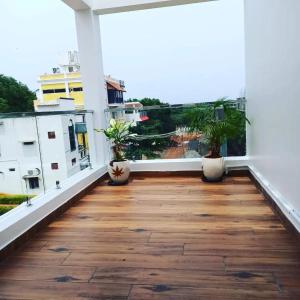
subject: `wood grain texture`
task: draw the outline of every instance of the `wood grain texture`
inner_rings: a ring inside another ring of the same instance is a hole
[[[300,299],[300,245],[295,236],[286,230],[263,196],[248,176],[234,176],[226,178],[223,183],[204,184],[196,174],[189,174],[162,176],[144,176],[139,174],[126,186],[108,187],[105,182],[100,183],[85,195],[62,215],[58,217],[44,229],[37,232],[34,237],[0,263],[0,299],[60,299],[169,300],[213,300]]]

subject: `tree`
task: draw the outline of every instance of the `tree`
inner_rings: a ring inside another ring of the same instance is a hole
[[[141,136],[154,135],[168,133],[174,131],[176,127],[171,117],[171,110],[168,104],[162,102],[158,99],[146,98],[141,99],[129,99],[128,102],[140,102],[146,108],[152,107],[154,109],[146,110],[149,119],[147,121],[139,122],[136,126],[131,128],[131,132],[137,134]],[[150,159],[157,158],[161,156],[158,154],[168,147],[170,143],[170,139],[168,138],[160,139],[162,138],[152,138],[136,142],[134,141],[129,146],[126,152],[126,157],[130,159],[141,159],[143,155]],[[159,106],[156,109],[155,106]],[[166,106],[165,108],[162,106]]]
[[[0,74],[0,113],[17,112],[28,112],[33,111],[34,107],[33,106],[33,101],[36,97],[34,93],[24,84],[18,81],[11,77],[3,76],[5,75]]]
[[[190,120],[190,125],[189,127],[191,131],[201,132],[204,136],[210,151],[209,158],[219,158],[221,154],[221,146],[230,139],[231,140],[240,139],[244,136],[246,122],[250,124],[244,113],[240,111],[235,107],[233,107],[231,101],[224,98],[222,98],[212,103],[201,105],[191,110],[189,114]]]

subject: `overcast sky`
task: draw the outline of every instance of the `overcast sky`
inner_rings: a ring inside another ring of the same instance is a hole
[[[243,0],[221,0],[204,3],[103,16],[100,18],[103,47],[104,68],[106,73],[125,81],[127,90],[126,98],[156,97],[170,103],[188,103],[209,100],[224,96],[233,98],[242,95],[244,87],[244,35]],[[62,53],[77,48],[76,34],[73,11],[59,0],[0,0],[0,7],[1,45],[0,50],[0,73],[11,76],[26,84],[33,90],[38,89],[37,76],[46,72],[50,72],[52,67],[56,66]]]

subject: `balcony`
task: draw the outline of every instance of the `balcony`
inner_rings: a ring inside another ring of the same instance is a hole
[[[111,106],[117,106],[124,103],[123,94],[123,92],[108,89],[107,93],[108,95],[108,105]]]
[[[246,94],[247,100],[246,113],[252,125],[246,128],[246,144],[241,156],[229,156],[225,158],[228,175],[222,183],[205,183],[200,180],[204,150],[187,135],[181,141],[177,139],[178,127],[164,150],[155,151],[156,157],[132,155],[130,165],[132,173],[130,183],[125,186],[107,186],[107,164],[111,156],[108,143],[103,136],[95,132],[93,128],[105,128],[111,114],[123,112],[107,110],[107,89],[100,84],[104,79],[98,15],[205,1],[200,0],[122,1],[64,1],[75,10],[77,36],[87,111],[52,114],[57,120],[47,124],[64,126],[63,134],[71,140],[63,144],[67,153],[76,153],[76,157],[69,157],[67,162],[73,171],[66,174],[63,179],[52,178],[49,186],[42,184],[36,197],[21,204],[0,217],[0,298],[9,299],[62,299],[168,299],[172,300],[211,299],[275,299],[296,300],[300,298],[300,283],[299,279],[300,257],[299,155],[300,151],[299,137],[299,50],[298,35],[300,8],[295,0],[275,0],[273,6],[266,0],[245,0]],[[18,127],[28,134],[16,143],[26,155],[39,154],[40,159],[25,161],[39,166],[28,169],[20,188],[36,188],[36,179],[29,186],[24,184],[33,177],[39,177],[38,182],[45,183],[41,169],[46,170],[42,161],[44,151],[50,149],[41,147],[39,116],[31,115],[28,121]],[[60,170],[58,161],[47,161],[47,170]],[[161,107],[141,111],[143,117],[149,117]],[[81,140],[88,138],[84,146],[74,139],[75,134],[81,134]],[[3,147],[1,143],[1,154],[12,141],[9,135]],[[52,140],[55,135],[55,129],[42,138]],[[0,134],[4,135],[6,123],[0,121]],[[173,113],[184,108],[166,107]],[[10,167],[5,170],[14,173],[18,167]],[[62,158],[53,151],[50,158]],[[228,147],[223,146],[223,155],[228,154]],[[67,115],[67,122],[61,121]]]
[[[300,286],[297,280],[300,264],[300,244],[292,227],[292,210],[287,216],[269,187],[251,165],[242,145],[238,156],[228,156],[231,147],[228,143],[222,147],[228,175],[222,183],[201,183],[201,157],[206,154],[199,136],[195,136],[185,129],[189,124],[183,124],[185,113],[202,105],[207,106],[211,103],[187,105],[144,107],[136,111],[137,115],[147,116],[145,122],[139,117],[135,129],[147,131],[152,125],[151,120],[165,119],[169,127],[175,126],[171,135],[161,132],[163,140],[159,151],[154,151],[155,157],[143,155],[136,160],[133,149],[129,147],[132,174],[129,184],[125,186],[108,186],[105,165],[96,163],[95,139],[100,139],[100,134],[94,132],[94,115],[91,111],[21,114],[13,123],[16,128],[31,128],[39,134],[31,139],[40,152],[38,164],[43,171],[40,180],[45,188],[35,197],[0,217],[0,247],[1,251],[0,298],[20,298],[25,294],[34,299],[53,298],[140,299],[199,299],[199,295],[205,299],[297,299],[300,295]],[[70,154],[78,156],[78,169],[60,180],[58,187],[55,178],[43,175],[50,161],[42,157],[52,158],[53,150],[59,151],[62,145],[67,146],[65,160],[71,159]],[[126,120],[128,108],[105,109],[106,123],[115,115]],[[66,139],[60,146],[50,148],[49,144],[59,138],[59,132],[63,132]],[[231,103],[236,109],[244,111],[246,104],[244,98]],[[61,126],[49,134],[44,125],[55,122]],[[4,129],[10,128],[10,114],[2,118]],[[153,136],[145,135],[146,144],[153,144]],[[106,160],[110,159],[109,145],[105,144]],[[139,150],[144,145],[136,145]]]
[[[200,183],[199,174],[179,174],[148,175],[135,173],[128,186],[112,187],[107,185],[105,180],[100,181],[63,214],[54,219],[48,226],[40,230],[26,243],[2,261],[0,279],[0,298],[21,298],[25,296],[36,299],[62,298],[117,299],[296,299],[300,296],[299,283],[300,252],[299,245],[292,234],[286,230],[266,199],[258,190],[249,176],[237,175],[228,178],[221,184]]]

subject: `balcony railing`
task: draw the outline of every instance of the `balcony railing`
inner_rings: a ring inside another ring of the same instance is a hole
[[[46,193],[52,189],[61,189],[66,180],[92,166],[94,152],[90,151],[94,144],[93,139],[94,135],[93,128],[92,111],[62,111],[60,112],[22,113],[10,114],[4,114],[0,115],[0,133],[1,137],[0,158],[0,215],[5,213],[25,201],[30,206],[35,200],[35,196],[41,195]]]
[[[34,196],[45,194],[50,190],[63,188],[65,181],[91,167],[95,160],[93,114],[89,111],[65,111],[63,112],[53,112],[4,114],[0,115],[0,132],[1,136],[0,159],[0,193],[4,199],[0,200],[0,213],[2,214],[23,202],[29,204],[35,201]],[[208,150],[203,136],[199,133],[189,131],[188,111],[200,106],[212,104],[210,103],[202,103],[200,104],[166,105],[137,108],[118,108],[106,110],[107,125],[111,118],[124,119],[133,123],[132,132],[137,134],[134,140],[129,141],[125,150],[126,157],[133,162],[133,170],[140,170],[141,167],[136,165],[135,161],[153,161],[152,167],[160,163],[159,170],[175,167],[161,163],[175,160],[185,161],[185,169],[200,167],[194,160],[206,155]],[[244,156],[246,151],[245,134],[240,140],[228,141],[222,145],[222,156]],[[240,99],[236,101],[232,101],[232,105],[241,110],[245,111],[245,99]],[[110,149],[106,149],[109,154]]]
[[[198,132],[191,132],[190,127],[189,112],[194,109],[199,107],[211,105],[211,102],[196,104],[168,105],[152,106],[145,106],[141,108],[124,108],[122,107],[106,110],[107,124],[111,118],[118,119],[122,119],[134,123],[131,131],[137,135],[135,138],[128,142],[125,152],[127,159],[134,160],[171,159],[187,159],[200,158],[206,155],[208,151],[204,136]],[[246,125],[243,130],[244,132],[239,139],[229,140],[224,143],[221,148],[221,153],[224,157],[231,156],[246,156]],[[245,98],[231,101],[232,106],[245,113]],[[221,118],[223,113],[221,108],[218,112]]]
[[[124,101],[123,96],[123,92],[114,90],[109,90],[107,91],[108,95],[108,104],[111,105],[118,104],[122,104]]]
[[[89,111],[68,111],[63,112],[12,114],[0,115],[1,152],[0,165],[2,169],[0,175],[0,193],[13,195],[22,194],[20,201],[14,205],[6,205],[11,210],[0,217],[0,250],[4,248],[28,230],[41,221],[106,174],[107,170],[105,164],[109,159],[110,148],[100,154],[96,149],[99,143],[94,139],[101,139],[101,134],[95,132],[93,122],[93,113]],[[211,105],[207,103],[203,104],[145,107],[139,110],[118,108],[106,111],[107,123],[111,117],[118,118],[125,118],[136,123],[132,130],[140,130],[137,136],[142,139],[129,143],[127,149],[127,156],[131,161],[131,171],[136,172],[153,171],[157,172],[168,171],[201,171],[201,156],[205,154],[205,149],[200,150],[200,137],[187,129],[188,125],[182,117],[186,111],[198,105]],[[227,158],[226,164],[228,168],[247,168],[247,157]],[[139,154],[139,149],[146,149],[149,143],[151,152]],[[162,119],[166,121],[164,127],[159,123]],[[238,106],[243,104],[233,101],[233,105]],[[167,153],[175,153],[172,159]],[[106,146],[105,140],[103,140],[103,151]],[[161,148],[155,148],[157,142]],[[160,129],[158,133],[152,129]]]

